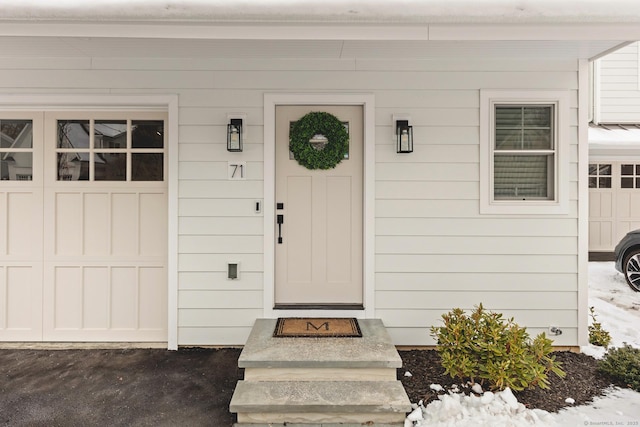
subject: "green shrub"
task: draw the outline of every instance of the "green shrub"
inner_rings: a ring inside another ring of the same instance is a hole
[[[598,369],[602,372],[606,373],[619,382],[637,391],[640,391],[640,349],[632,347],[625,343],[624,347],[618,348],[613,348],[609,349],[604,358],[598,362]]]
[[[478,382],[483,385],[487,381],[491,389],[501,390],[507,387],[517,391],[538,386],[544,389],[549,388],[548,373],[552,372],[561,378],[565,376],[554,356],[550,355],[553,342],[542,333],[532,341],[525,329],[514,323],[513,319],[503,320],[502,314],[485,311],[481,303],[469,317],[459,307],[442,315],[444,325],[440,327],[431,327],[431,334],[438,342],[437,350],[446,373],[463,381]]]
[[[589,343],[598,346],[604,347],[608,347],[611,341],[611,337],[608,331],[603,329],[601,323],[597,322],[596,316],[594,311],[594,307],[590,307],[590,315],[592,319],[592,324],[588,326],[589,336]]]

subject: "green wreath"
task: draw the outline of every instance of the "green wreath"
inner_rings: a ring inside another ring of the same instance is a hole
[[[343,123],[335,116],[326,112],[310,112],[294,123],[290,131],[290,142],[289,147],[298,163],[308,169],[321,169],[325,170],[335,168],[345,157],[348,152],[348,145],[349,135]],[[324,144],[312,144],[311,140],[322,135],[326,140]]]

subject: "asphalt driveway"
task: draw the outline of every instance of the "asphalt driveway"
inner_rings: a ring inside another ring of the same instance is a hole
[[[0,425],[23,426],[196,426],[231,426],[235,421],[235,416],[229,413],[228,407],[237,380],[242,378],[243,372],[236,366],[241,349],[182,349],[177,352],[153,349],[103,350],[14,350],[0,349]]]

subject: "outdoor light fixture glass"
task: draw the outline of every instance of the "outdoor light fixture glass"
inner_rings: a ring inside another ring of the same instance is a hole
[[[227,127],[227,150],[230,152],[243,152],[243,142],[242,138],[243,130],[243,120],[240,118],[232,118],[229,123]]]
[[[409,153],[413,152],[413,130],[411,125],[410,127],[408,120],[396,120],[397,153]]]

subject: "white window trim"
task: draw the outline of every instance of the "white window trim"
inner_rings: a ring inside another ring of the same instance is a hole
[[[507,215],[516,214],[569,214],[568,180],[569,160],[569,146],[570,142],[569,133],[569,91],[488,90],[480,90],[480,214],[489,214]],[[494,194],[493,151],[495,122],[494,113],[496,104],[550,104],[555,106],[555,133],[556,157],[554,175],[553,192],[554,196],[552,200],[494,200]]]

